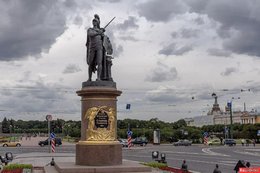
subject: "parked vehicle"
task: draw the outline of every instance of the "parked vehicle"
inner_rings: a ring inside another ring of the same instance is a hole
[[[177,139],[173,137],[169,137],[167,140],[171,143],[179,141]]]
[[[192,141],[190,141],[186,139],[182,140],[180,140],[176,142],[175,141],[173,145],[176,146],[191,146],[192,145]]]
[[[146,137],[138,137],[134,139],[130,142],[134,145],[139,145],[143,146],[147,145],[148,141]]]
[[[123,147],[128,147],[128,143],[127,139],[123,139],[122,138],[118,139],[118,140]]]
[[[220,139],[213,139],[208,141],[208,145],[221,145],[221,143]]]
[[[236,145],[236,141],[233,139],[225,139],[224,141],[224,145],[228,145],[231,146]]]
[[[5,147],[20,147],[21,145],[21,143],[20,142],[10,141],[8,142],[6,142],[2,143],[2,146]]]
[[[54,138],[55,144],[57,146],[62,145],[62,142],[61,138]],[[48,137],[47,139],[43,141],[39,141],[39,143],[38,144],[43,147],[43,146],[48,145]],[[50,141],[51,143],[51,140]]]

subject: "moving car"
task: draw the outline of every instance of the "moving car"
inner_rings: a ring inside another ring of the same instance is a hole
[[[220,145],[221,143],[220,139],[213,139],[208,141],[208,145]]]
[[[128,147],[128,143],[127,139],[120,139],[122,138],[118,139],[118,140],[123,147]]]
[[[8,142],[6,142],[2,143],[2,146],[5,147],[20,147],[21,145],[21,143],[20,142],[10,141]]]
[[[191,146],[192,143],[193,142],[186,139],[182,140],[180,140],[176,142],[175,141],[173,145],[176,146]]]
[[[61,138],[54,138],[55,142],[56,147],[57,146],[62,145],[62,141]],[[39,141],[39,143],[38,144],[43,147],[43,146],[48,145],[48,137],[47,139],[43,141]],[[50,141],[51,141],[51,140],[50,139]]]
[[[233,139],[225,139],[224,141],[224,145],[228,145],[231,146],[236,145],[236,141]]]
[[[134,145],[139,145],[143,146],[147,145],[148,141],[146,137],[138,137],[134,139],[130,142]]]

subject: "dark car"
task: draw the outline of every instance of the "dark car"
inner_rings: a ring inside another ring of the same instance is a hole
[[[62,145],[62,141],[61,138],[54,138],[55,143],[55,147],[56,146]],[[43,141],[39,141],[39,143],[38,144],[43,147],[43,146],[48,145],[48,137],[47,139]],[[50,139],[50,141],[51,141],[51,140]]]
[[[193,142],[185,139],[183,140],[179,140],[178,142],[174,142],[174,144],[172,145],[177,146],[191,146],[192,143]]]
[[[138,137],[134,139],[130,142],[134,145],[139,145],[143,146],[147,145],[148,141],[146,137]]]
[[[224,141],[224,145],[228,145],[231,146],[236,145],[236,141],[233,139],[225,139]]]

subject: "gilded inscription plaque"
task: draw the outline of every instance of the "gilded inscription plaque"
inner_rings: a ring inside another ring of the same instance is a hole
[[[109,124],[109,118],[106,112],[104,111],[99,111],[96,116],[95,119],[95,126],[98,128],[107,128]]]
[[[89,141],[115,141],[116,139],[116,113],[114,108],[110,108],[106,106],[100,106],[98,107],[93,107],[88,109],[85,115],[85,122],[87,123],[86,136],[86,140]]]

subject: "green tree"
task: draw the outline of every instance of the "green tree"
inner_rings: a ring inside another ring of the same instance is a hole
[[[186,127],[187,125],[185,120],[183,119],[182,119],[178,120],[178,121],[173,123],[172,128],[174,129],[183,128],[181,127]]]
[[[10,131],[9,124],[10,126],[9,122],[5,116],[2,122],[2,132],[5,133],[10,133]]]

